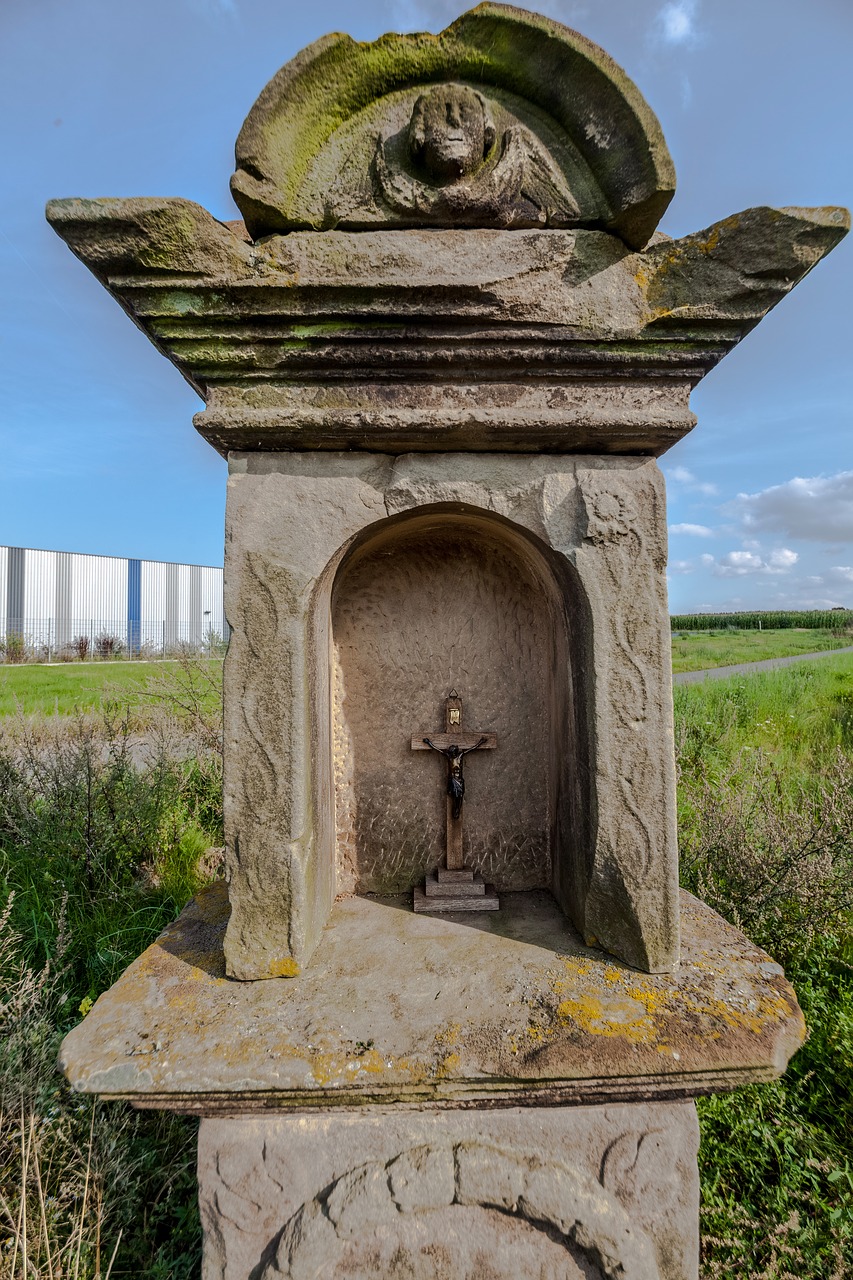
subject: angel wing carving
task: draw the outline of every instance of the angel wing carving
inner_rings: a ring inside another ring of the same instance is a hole
[[[388,153],[386,137],[378,138],[373,165],[373,173],[378,196],[387,207],[414,220],[422,220],[432,225],[453,225],[510,228],[574,225],[580,218],[580,209],[562,173],[530,130],[520,125],[513,125],[504,132],[493,153],[478,170],[456,181],[438,185],[417,178],[392,161]]]

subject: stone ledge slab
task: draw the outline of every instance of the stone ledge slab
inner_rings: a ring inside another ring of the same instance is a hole
[[[249,982],[226,979],[222,943],[229,910],[224,883],[202,891],[64,1040],[59,1061],[75,1090],[128,1099],[138,1105],[214,1116],[291,1109],[520,1106],[689,1097],[777,1077],[804,1039],[804,1023],[795,996],[778,965],[706,906],[682,893],[683,959],[676,974],[645,975],[582,943],[548,893],[504,893],[499,911],[480,916],[415,916],[409,899],[340,899],[308,968],[295,978]]]

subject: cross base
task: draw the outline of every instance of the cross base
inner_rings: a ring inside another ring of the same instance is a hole
[[[413,892],[413,904],[415,913],[475,911],[495,911],[499,909],[499,900],[493,885],[487,885],[479,874],[475,874],[471,868],[441,869],[426,876],[424,887],[416,887]]]

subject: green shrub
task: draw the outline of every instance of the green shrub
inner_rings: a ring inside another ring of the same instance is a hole
[[[11,924],[22,938],[27,963],[39,969],[54,952],[57,926],[56,905],[57,885],[66,892],[69,937],[66,964],[85,994],[95,995],[115,981],[127,963],[175,914],[198,887],[192,854],[222,842],[219,814],[221,781],[218,759],[169,755],[165,749],[146,750],[130,732],[127,721],[108,718],[98,727],[84,720],[56,727],[52,740],[42,741],[25,732],[0,759],[0,884],[16,895]]]
[[[853,1167],[850,1148],[853,1117],[853,774],[848,703],[853,664],[841,658],[812,669],[798,668],[676,690],[680,845],[683,882],[784,964],[804,1012],[810,1036],[780,1081],[700,1100],[703,1278],[709,1280],[741,1276],[753,1280],[848,1280],[853,1273]]]
[[[161,682],[147,694],[145,739],[132,729],[139,716],[109,707],[101,719],[74,717],[6,722],[0,739],[0,903],[6,902],[0,930],[0,1211],[10,1247],[0,1253],[0,1277],[29,1275],[78,1278],[142,1276],[155,1280],[188,1280],[198,1274],[200,1239],[195,1177],[196,1122],[181,1117],[136,1111],[121,1102],[103,1106],[72,1094],[54,1067],[61,1037],[177,913],[217,866],[210,846],[221,846],[221,767],[219,711],[201,696],[208,678],[187,667],[174,676],[172,691]]]
[[[28,654],[27,645],[23,635],[13,632],[7,632],[5,638],[0,641],[0,653],[7,663],[18,664],[26,661]]]

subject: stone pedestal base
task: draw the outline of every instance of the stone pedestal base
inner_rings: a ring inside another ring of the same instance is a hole
[[[440,912],[446,913],[496,911],[500,910],[500,901],[493,885],[485,883],[481,875],[477,875],[469,868],[448,871],[445,867],[427,875],[423,887],[415,886],[413,893],[413,909],[416,914]]]
[[[203,1280],[304,1280],[311,1278],[446,1280],[693,1280],[698,1276],[698,1126],[692,1101],[553,1108],[396,1113],[345,1113],[202,1120],[199,1142],[200,1203],[204,1233]]]
[[[581,941],[547,893],[503,894],[499,911],[464,917],[415,915],[406,899],[341,898],[309,968],[294,978],[240,983],[226,979],[222,942],[229,907],[221,884],[201,893],[64,1040],[60,1059],[75,1091],[201,1116],[199,1175],[205,1239],[204,1280],[384,1280],[578,1280],[696,1280],[698,1269],[697,1125],[691,1097],[777,1077],[804,1036],[802,1015],[778,965],[691,895],[682,896],[682,962],[676,974],[643,975]]]

